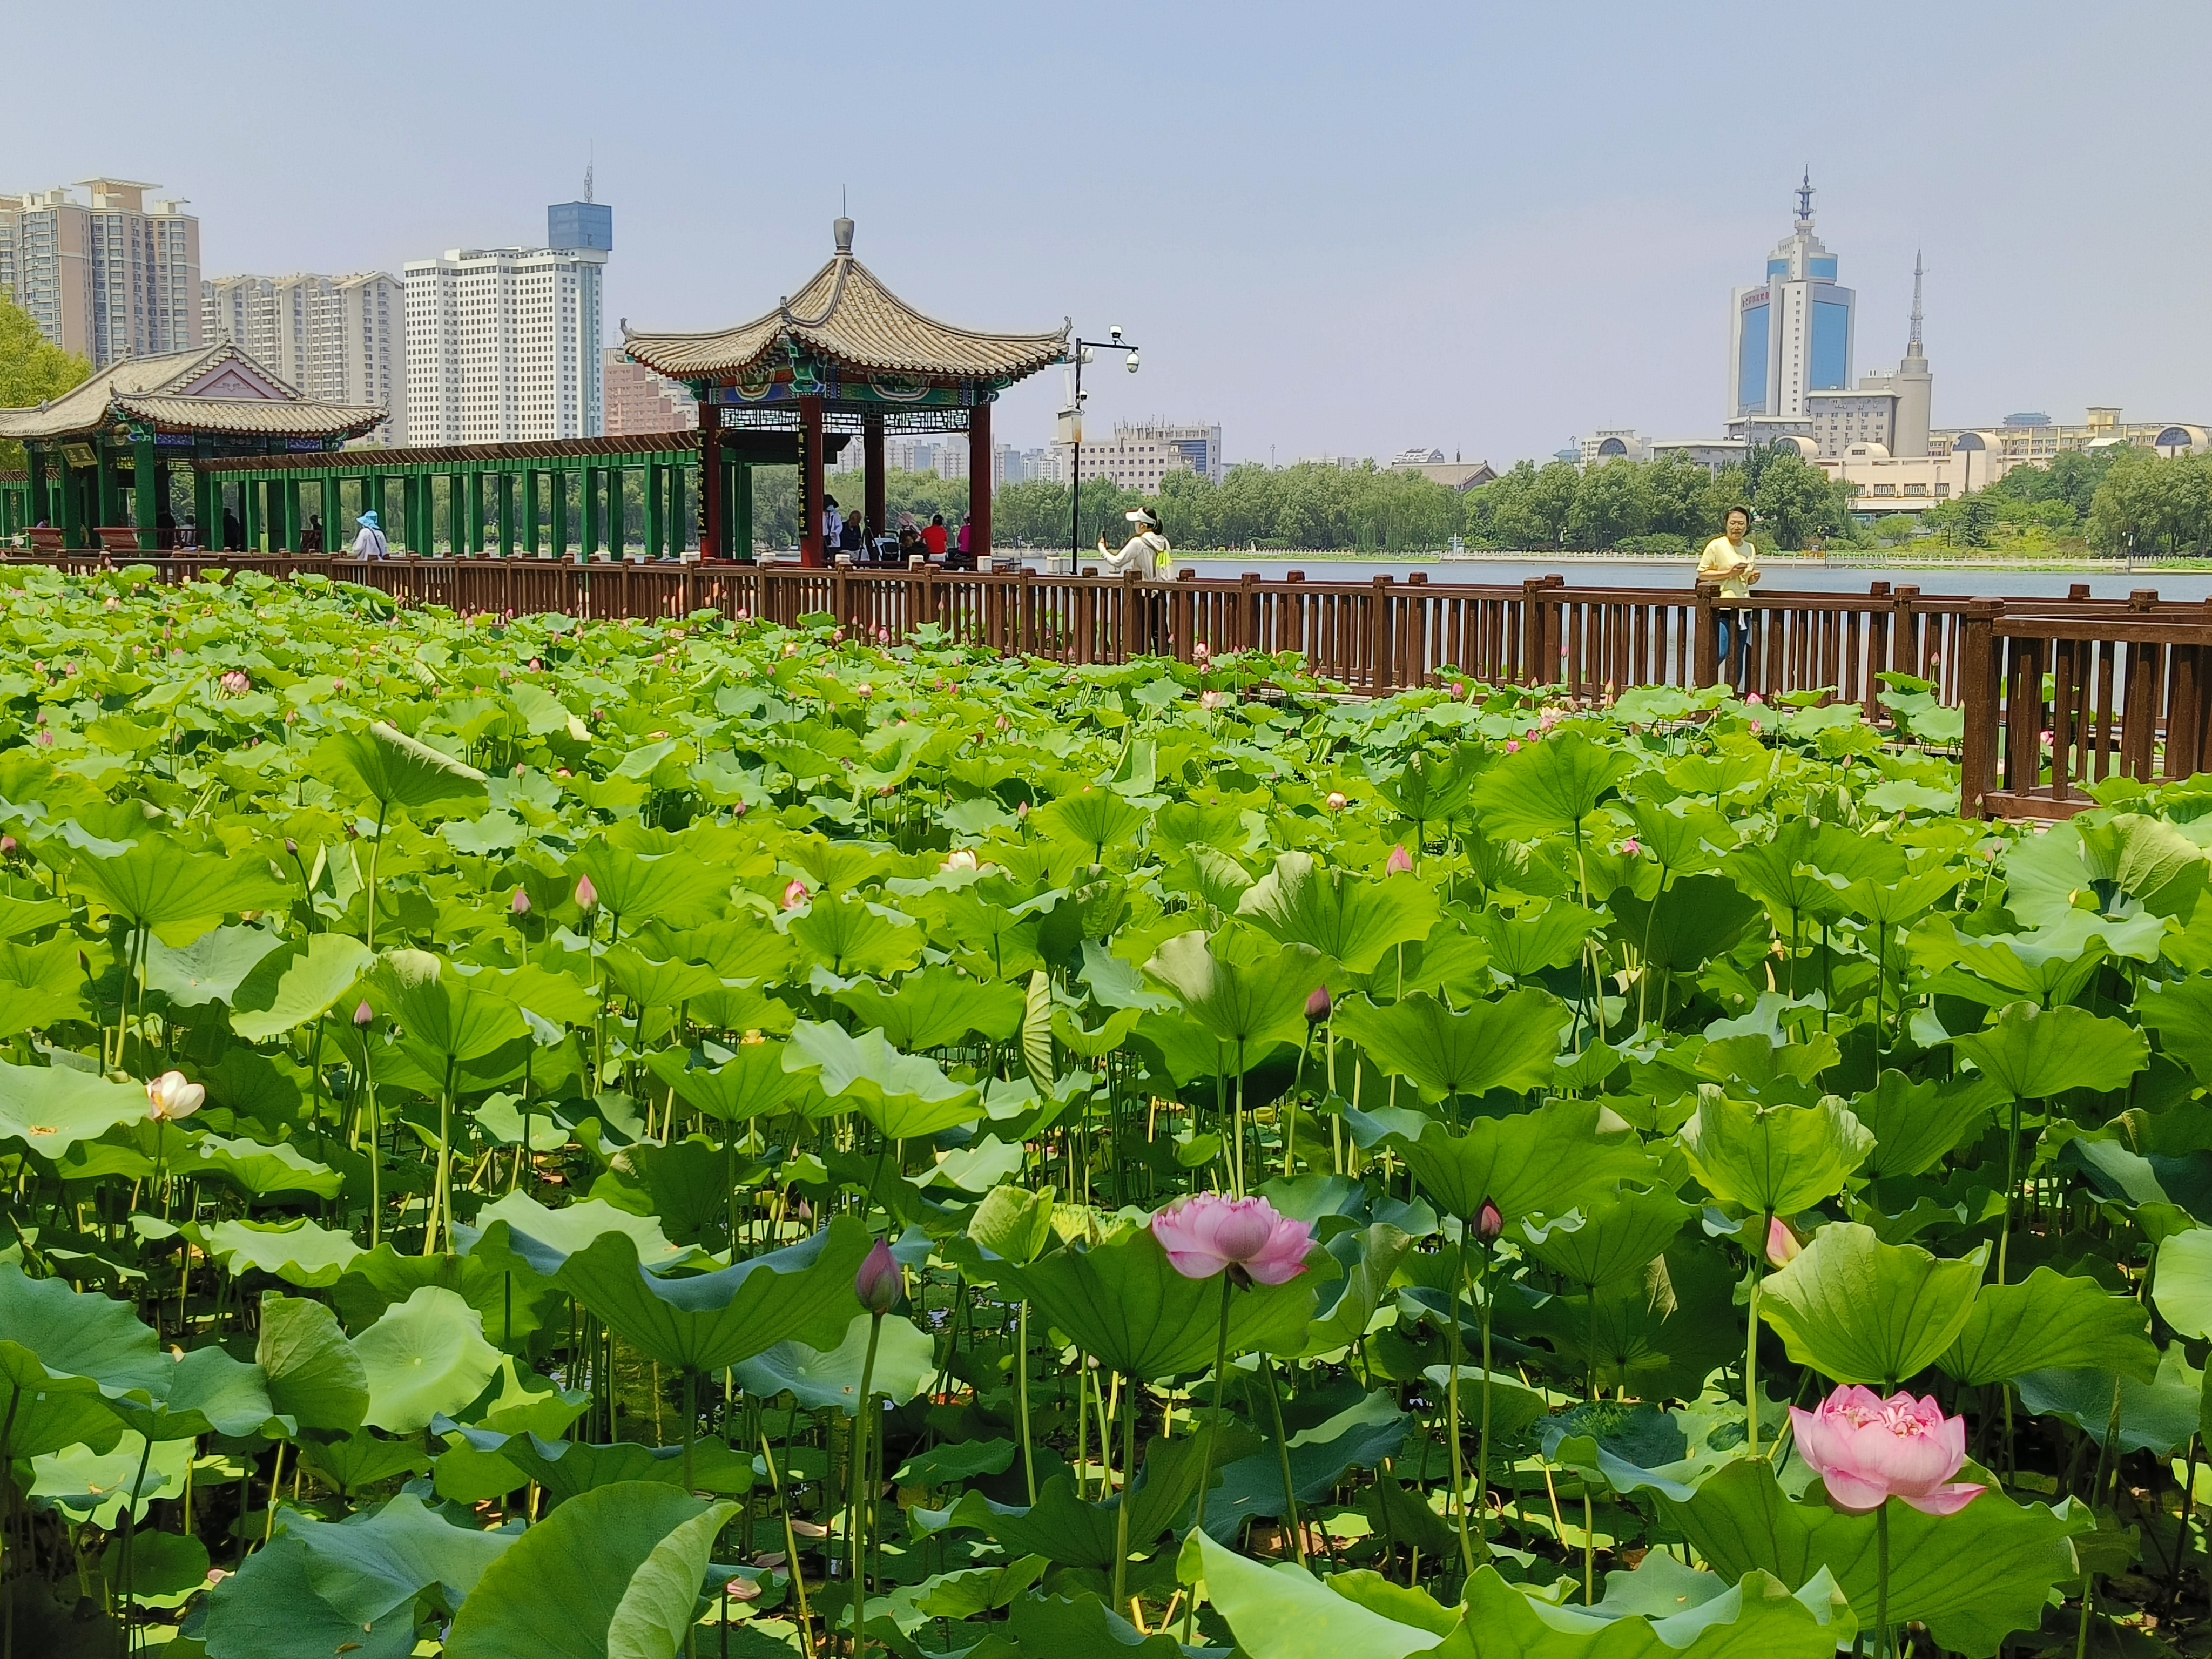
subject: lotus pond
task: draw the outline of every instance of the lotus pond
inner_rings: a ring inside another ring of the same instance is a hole
[[[1900,679],[1877,727],[1856,709],[1640,691],[1608,704],[1456,685],[1346,701],[1279,659],[1068,669],[705,615],[663,624],[452,616],[312,580],[185,585],[14,569],[0,589],[0,1471],[8,1659],[147,1651],[234,1659],[920,1654],[1250,1659],[2201,1651],[2206,1626],[2203,1367],[2212,1328],[2212,788],[2106,787],[2097,810],[2044,831],[1960,821],[1944,710]]]

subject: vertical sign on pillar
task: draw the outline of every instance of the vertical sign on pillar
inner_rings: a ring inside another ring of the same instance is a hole
[[[824,402],[819,396],[799,398],[801,418],[801,489],[800,565],[818,568],[826,564],[823,531],[824,484],[823,425]]]
[[[987,395],[980,391],[969,419],[969,548],[979,568],[991,551],[991,523],[994,477],[991,406]]]
[[[702,516],[700,550],[702,561],[726,559],[730,555],[725,534],[725,489],[721,449],[720,411],[719,405],[702,398],[696,406],[700,443],[700,479]]]
[[[887,480],[885,475],[885,426],[883,416],[872,414],[864,418],[865,515],[870,537],[881,537],[887,534]]]
[[[134,494],[134,519],[139,550],[152,551],[158,546],[158,476],[153,432],[149,428],[133,434]]]

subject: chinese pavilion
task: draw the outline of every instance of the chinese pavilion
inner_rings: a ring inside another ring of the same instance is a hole
[[[867,521],[871,534],[881,533],[885,520],[884,441],[888,432],[966,432],[969,442],[970,547],[979,556],[990,551],[994,474],[990,412],[998,393],[1066,356],[1070,325],[1044,334],[988,334],[938,322],[900,301],[853,252],[853,220],[836,220],[834,258],[793,295],[754,321],[703,335],[623,331],[629,358],[690,387],[699,404],[702,478],[726,482],[704,491],[702,548],[726,550],[733,505],[725,495],[744,483],[745,468],[725,468],[721,448],[777,434],[795,443],[801,477],[802,563],[825,564],[823,482],[827,465],[857,434],[863,439]]]

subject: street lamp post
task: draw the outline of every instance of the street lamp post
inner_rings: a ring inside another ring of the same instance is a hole
[[[1071,574],[1074,574],[1080,557],[1080,453],[1082,444],[1084,395],[1081,387],[1083,367],[1097,349],[1127,349],[1126,368],[1132,375],[1139,370],[1139,349],[1125,340],[1120,326],[1109,327],[1109,342],[1092,342],[1078,338],[1073,342],[1073,385],[1071,407],[1067,413],[1071,422],[1072,451]]]

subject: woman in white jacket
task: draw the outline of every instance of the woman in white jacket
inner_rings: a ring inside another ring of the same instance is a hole
[[[1136,532],[1118,552],[1109,549],[1103,532],[1097,546],[1103,562],[1105,574],[1116,578],[1133,574],[1165,578],[1171,574],[1171,547],[1160,529],[1160,520],[1151,509],[1140,507],[1124,514]]]

